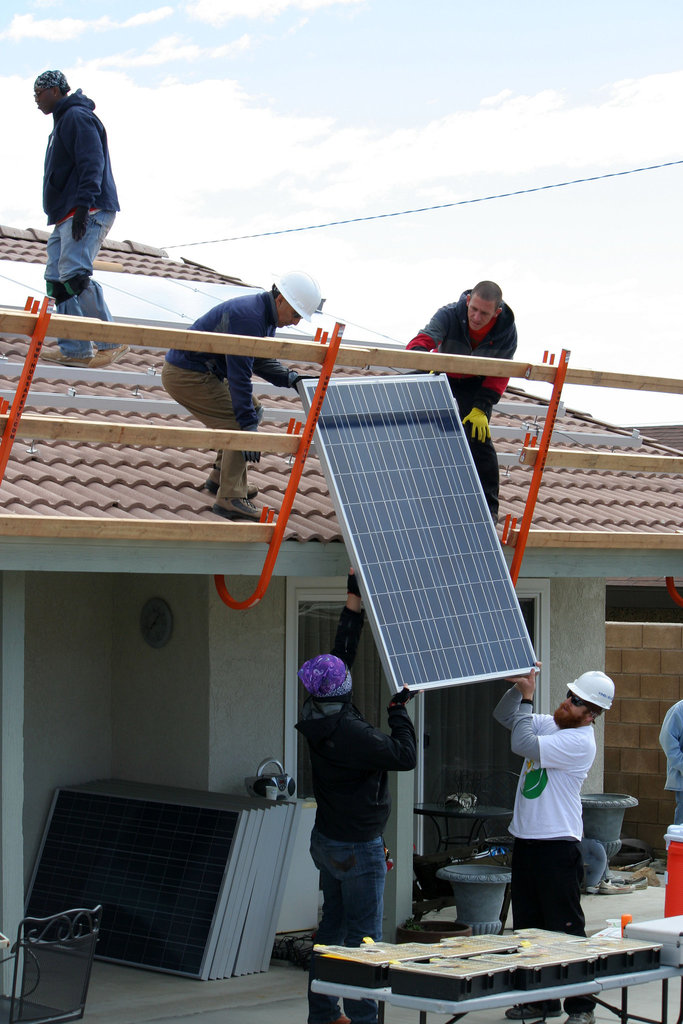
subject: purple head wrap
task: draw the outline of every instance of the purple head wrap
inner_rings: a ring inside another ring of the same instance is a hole
[[[36,79],[34,85],[34,91],[36,94],[45,89],[51,88],[55,86],[59,88],[62,95],[66,95],[70,90],[66,77],[60,70],[48,70],[39,75]]]
[[[299,670],[298,676],[304,686],[312,695],[317,697],[340,696],[350,692],[352,687],[351,675],[341,659],[331,654],[317,656],[305,662]]]

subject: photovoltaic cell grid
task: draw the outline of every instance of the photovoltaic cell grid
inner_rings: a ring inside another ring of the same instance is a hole
[[[535,664],[535,656],[451,391],[443,375],[407,375],[330,381],[314,440],[361,589],[386,676],[396,691],[403,687],[426,689],[475,682],[528,671]],[[302,383],[305,406],[310,408],[316,381]]]
[[[44,917],[69,907],[104,905],[97,958],[208,980],[268,970],[301,808],[297,801],[269,801],[228,794],[198,792],[110,780],[56,792],[29,890],[27,913]]]
[[[103,918],[97,950],[98,958],[147,966],[168,972],[199,975],[237,822],[237,812],[190,806],[182,807],[157,802],[59,790],[31,891],[27,914],[43,917],[70,907],[103,905]]]

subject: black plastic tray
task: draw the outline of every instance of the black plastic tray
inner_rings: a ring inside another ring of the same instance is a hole
[[[388,983],[388,964],[366,964],[334,957],[313,953],[313,976],[321,980],[370,988],[385,987]]]
[[[600,953],[596,962],[596,977],[643,971],[659,967],[660,963],[660,949],[651,947],[633,951],[619,951]]]
[[[507,965],[513,974],[514,987],[525,991],[557,985],[580,983],[595,978],[596,958],[576,953],[566,952],[561,949],[539,948],[535,950],[528,950],[515,954],[505,954],[477,958],[487,962],[497,962],[502,966]]]
[[[388,982],[393,992],[399,994],[456,1001],[504,992],[513,989],[513,972],[506,968],[490,964],[477,969],[474,962],[480,958],[476,958],[466,960],[448,959],[443,964],[411,962],[405,964],[391,965],[388,972]]]

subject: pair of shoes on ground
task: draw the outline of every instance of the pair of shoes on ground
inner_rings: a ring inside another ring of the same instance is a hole
[[[610,880],[603,879],[597,888],[597,894],[603,894],[607,895],[614,894],[622,894],[631,892],[635,889],[633,885],[618,882],[616,883]]]
[[[329,1024],[352,1024],[349,1018],[343,1014],[339,1015],[334,1021],[330,1021]]]
[[[41,358],[46,361],[72,367],[80,367],[96,369],[109,365],[117,361],[130,350],[128,345],[123,345],[108,349],[99,349],[93,357],[79,358],[70,357],[62,352],[59,346],[45,348],[41,352]]]
[[[208,490],[211,494],[216,495],[218,494],[219,485],[218,480],[214,478],[214,472],[207,479],[204,484],[204,489]],[[257,496],[258,492],[258,488],[252,485],[248,485],[247,490],[247,498],[250,500]]]
[[[256,505],[247,498],[237,497],[232,498],[218,498],[212,509],[214,513],[224,518],[232,521],[239,520],[255,522],[260,521],[262,507]]]
[[[534,1021],[547,1018],[552,1018],[561,1016],[563,1012],[560,1005],[548,1009],[545,1001],[536,1003],[516,1004],[505,1011],[505,1017],[509,1020]]]
[[[518,1004],[505,1011],[505,1018],[512,1020],[531,1021],[552,1018],[561,1016],[563,1012],[560,1006],[552,1006],[549,1010],[545,1002]],[[595,1024],[595,1016],[593,1011],[580,1011],[569,1013],[565,1024]]]

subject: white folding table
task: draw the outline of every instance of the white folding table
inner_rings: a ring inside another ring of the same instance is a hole
[[[427,1024],[427,1012],[450,1014],[449,1024],[459,1020],[469,1012],[480,1010],[506,1008],[515,1004],[534,1002],[547,999],[561,999],[574,995],[594,995],[600,1005],[610,1010],[625,1024],[631,1019],[646,1024],[667,1024],[668,981],[673,978],[683,978],[683,968],[665,966],[637,972],[613,975],[578,983],[555,986],[541,989],[511,990],[491,995],[452,1001],[393,993],[389,987],[373,988],[342,984],[314,979],[311,985],[314,992],[352,999],[370,998],[378,1001],[378,1024],[383,1024],[386,1004],[415,1009],[419,1014],[419,1024]],[[662,983],[661,1019],[657,1020],[628,1013],[628,987],[657,981]],[[621,1007],[616,1007],[597,998],[611,989],[622,989]],[[682,980],[678,1016],[676,1024],[683,1024],[683,984]]]

